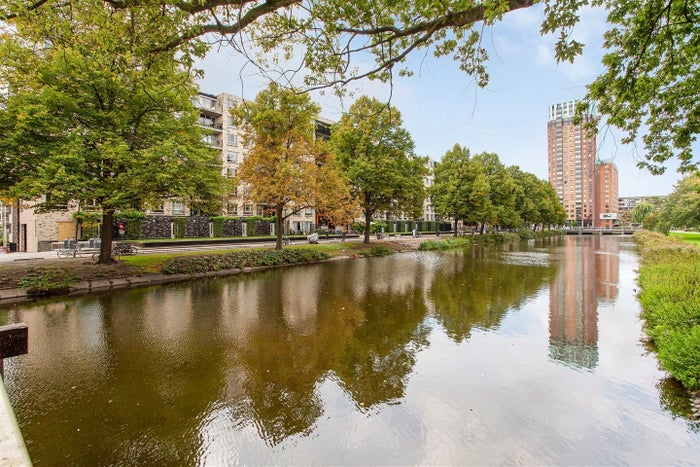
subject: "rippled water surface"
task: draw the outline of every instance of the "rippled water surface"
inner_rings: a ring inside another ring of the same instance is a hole
[[[27,322],[30,330],[30,354],[6,361],[6,385],[35,465],[108,465],[359,464],[696,464],[700,459],[700,428],[684,416],[690,411],[687,397],[657,367],[656,358],[645,350],[635,290],[637,259],[629,238],[569,237],[560,240],[514,247],[406,254],[267,271],[260,273],[27,305],[0,311],[0,323]]]

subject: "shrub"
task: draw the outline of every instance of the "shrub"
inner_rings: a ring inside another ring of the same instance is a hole
[[[193,256],[172,258],[165,263],[160,272],[167,274],[192,274],[234,269],[241,269],[245,267],[270,266],[277,266],[308,263],[314,263],[329,258],[329,254],[308,249],[285,249],[281,250],[261,249],[239,251],[218,255]]]
[[[531,239],[536,237],[535,232],[531,229],[527,227],[521,227],[518,231],[518,236],[522,239]]]
[[[370,227],[370,232],[373,233],[381,232],[383,228],[386,233],[387,224],[386,223],[382,221],[377,221],[379,222],[373,222]]]
[[[423,251],[438,250],[450,249],[451,248],[468,247],[472,245],[471,239],[463,237],[457,237],[455,238],[446,238],[442,240],[431,240],[423,242],[419,245],[419,250]]]
[[[125,223],[125,232],[124,239],[131,240],[136,240],[141,238],[143,220],[141,219],[128,218],[124,221]]]
[[[27,289],[28,296],[39,296],[63,294],[69,292],[71,286],[77,278],[71,272],[64,269],[47,267],[29,268],[24,277],[20,278],[19,285]]]
[[[499,244],[517,242],[520,240],[520,236],[516,233],[512,232],[495,232],[473,237],[474,241],[478,241],[484,243],[494,243]]]
[[[365,256],[387,256],[393,254],[394,252],[393,250],[382,245],[372,245],[370,249],[366,250],[358,250],[358,254]]]

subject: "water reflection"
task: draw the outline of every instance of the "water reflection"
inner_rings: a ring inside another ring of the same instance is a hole
[[[494,329],[498,327],[505,314],[510,310],[519,308],[523,302],[532,297],[556,275],[558,263],[550,263],[547,253],[538,258],[534,253],[520,254],[516,251],[505,252],[500,255],[494,254],[493,249],[476,248],[451,253],[457,258],[438,271],[429,293],[430,298],[434,304],[436,317],[443,326],[450,337],[457,342],[461,342],[469,338],[473,328]]]
[[[617,285],[619,273],[619,242],[603,242],[601,250],[601,236],[570,236],[565,239],[565,245],[562,251],[562,267],[556,279],[551,285],[549,322],[550,344],[549,352],[551,358],[569,365],[589,370],[595,368],[598,362],[598,303],[600,299],[613,300],[617,297]]]
[[[571,405],[570,395],[561,396],[549,382],[555,378],[563,388],[577,387],[595,374],[550,364],[547,348],[555,361],[589,369],[599,366],[598,303],[615,302],[619,291],[618,242],[571,238],[559,244],[412,254],[268,271],[261,273],[16,307],[0,317],[0,321],[27,321],[31,331],[30,354],[11,361],[7,367],[8,389],[35,464],[152,465],[323,463],[457,463],[461,459],[482,463],[490,460],[478,453],[505,453],[493,463],[515,463],[520,459],[570,463],[577,458],[558,455],[572,447],[567,437],[538,444],[522,437],[523,421],[534,422],[535,430],[554,438],[565,429],[573,435],[589,421],[553,417],[546,408]],[[594,382],[573,413],[588,413],[597,387],[609,382]],[[595,426],[587,433],[592,446],[601,440],[595,434],[604,431],[607,411],[601,409]],[[649,394],[636,387],[637,375],[631,384],[614,382],[608,386],[633,394]],[[510,326],[522,332],[508,341],[497,329]],[[435,443],[435,451],[422,453],[428,438]],[[620,412],[625,419],[639,408],[633,405]],[[498,447],[485,445],[486,439],[499,439]],[[536,394],[547,394],[546,400],[533,401]],[[534,419],[541,410],[544,422]],[[480,440],[478,450],[469,440]],[[512,453],[527,452],[527,459]],[[605,398],[599,407],[612,404]]]

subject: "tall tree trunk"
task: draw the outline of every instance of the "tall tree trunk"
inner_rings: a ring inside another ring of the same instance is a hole
[[[283,224],[284,220],[282,217],[283,212],[282,205],[277,205],[275,208],[275,212],[276,218],[275,222],[276,244],[275,249],[280,251],[283,247],[282,242],[284,232],[283,231]]]
[[[453,236],[455,236],[456,238],[458,231],[458,220],[455,216],[454,221],[454,229]]]
[[[73,257],[75,258],[77,254],[78,249],[79,233],[79,228],[80,222],[77,218],[75,222],[74,237],[74,243],[76,248],[73,252]]]
[[[368,244],[369,242],[370,244],[370,237],[371,215],[371,211],[369,210],[365,210],[365,217],[366,223],[365,221],[364,238],[364,243]]]
[[[114,262],[111,255],[113,236],[112,238],[112,233],[114,214],[114,209],[103,209],[101,231],[100,239],[101,239],[99,263],[102,264],[109,264]]]
[[[485,222],[482,222],[480,228],[480,235],[484,235],[485,227]]]

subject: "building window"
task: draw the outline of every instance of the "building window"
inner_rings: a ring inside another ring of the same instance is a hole
[[[215,135],[206,135],[202,138],[204,143],[208,145],[217,147],[219,146],[218,141]]]
[[[252,213],[252,205],[250,204],[246,204],[244,207],[244,215],[251,215]]]
[[[227,151],[227,162],[232,163],[238,163],[238,152],[233,151],[229,151],[228,153]]]
[[[237,146],[238,144],[238,135],[234,133],[229,133],[227,137],[227,141],[229,145],[233,146]]]
[[[162,202],[158,202],[160,203],[155,204],[151,210],[151,212],[156,213],[163,213],[164,211],[164,203]]]
[[[185,213],[185,207],[184,203],[180,202],[173,202],[172,205],[172,209],[173,215],[184,215]]]

